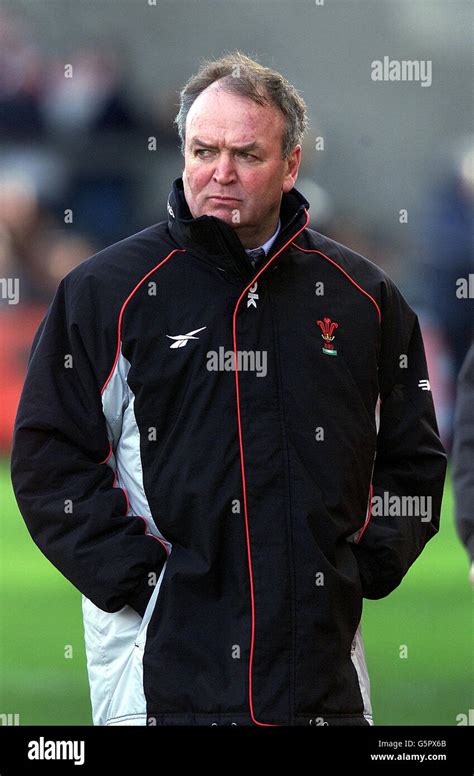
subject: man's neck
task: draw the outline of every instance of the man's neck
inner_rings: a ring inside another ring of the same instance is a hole
[[[240,229],[236,226],[236,233],[240,240],[245,250],[252,250],[265,245],[265,243],[273,237],[279,228],[279,216],[277,216],[273,226],[263,232],[259,232],[256,236],[255,231],[250,234],[245,232],[245,229],[242,229],[242,234]]]

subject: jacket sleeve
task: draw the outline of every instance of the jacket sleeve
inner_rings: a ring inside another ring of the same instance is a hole
[[[393,283],[387,279],[383,294],[382,313],[382,335],[379,367],[380,421],[372,480],[371,514],[352,545],[358,562],[364,598],[377,599],[386,596],[397,587],[426,544],[438,532],[446,464],[446,455],[439,438],[422,339],[418,319]]]
[[[167,556],[166,548],[158,539],[145,532],[146,524],[142,518],[128,515],[128,499],[124,491],[115,485],[115,473],[106,462],[110,448],[105,417],[102,410],[100,383],[85,345],[80,323],[76,305],[68,297],[66,281],[62,281],[53,301],[34,338],[25,382],[16,416],[11,464],[12,483],[18,505],[32,538],[44,554],[74,586],[102,610],[114,612],[129,604],[142,616],[152,592],[148,576],[151,571],[159,573]],[[92,312],[82,327],[91,339],[99,327]]]
[[[455,411],[453,452],[452,458],[453,464],[453,480],[456,508],[455,514],[457,531],[460,538],[467,550],[471,561],[474,561],[474,342],[470,348],[464,362],[458,378],[456,410]]]

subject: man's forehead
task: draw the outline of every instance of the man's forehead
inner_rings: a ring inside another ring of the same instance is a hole
[[[223,145],[244,150],[259,149],[264,149],[273,144],[281,132],[283,122],[278,122],[278,118],[274,117],[269,120],[259,121],[253,117],[245,116],[239,116],[239,112],[235,112],[226,116],[213,114],[197,115],[189,121],[186,134],[189,146],[217,147]]]
[[[284,122],[283,114],[275,105],[268,103],[261,105],[247,97],[237,94],[230,93],[224,90],[207,88],[195,100],[189,109],[186,122],[188,134],[194,134],[205,139],[202,134],[208,127],[212,133],[224,131],[243,135],[237,139],[242,142],[248,142],[253,130],[268,132],[270,128]]]

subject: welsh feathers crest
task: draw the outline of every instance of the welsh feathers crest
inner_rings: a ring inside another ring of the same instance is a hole
[[[335,329],[337,329],[339,324],[328,317],[324,317],[322,321],[318,319],[317,324],[321,329],[324,342],[322,349],[323,353],[334,356],[337,355],[337,351],[332,344],[335,336],[333,333]]]

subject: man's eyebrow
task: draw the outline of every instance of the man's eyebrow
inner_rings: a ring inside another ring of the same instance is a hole
[[[254,149],[259,149],[260,145],[255,141],[251,142],[241,146],[233,146],[231,150],[242,151],[248,151]],[[191,141],[191,147],[198,145],[208,149],[215,149],[216,146],[207,143],[197,138],[193,138]]]

